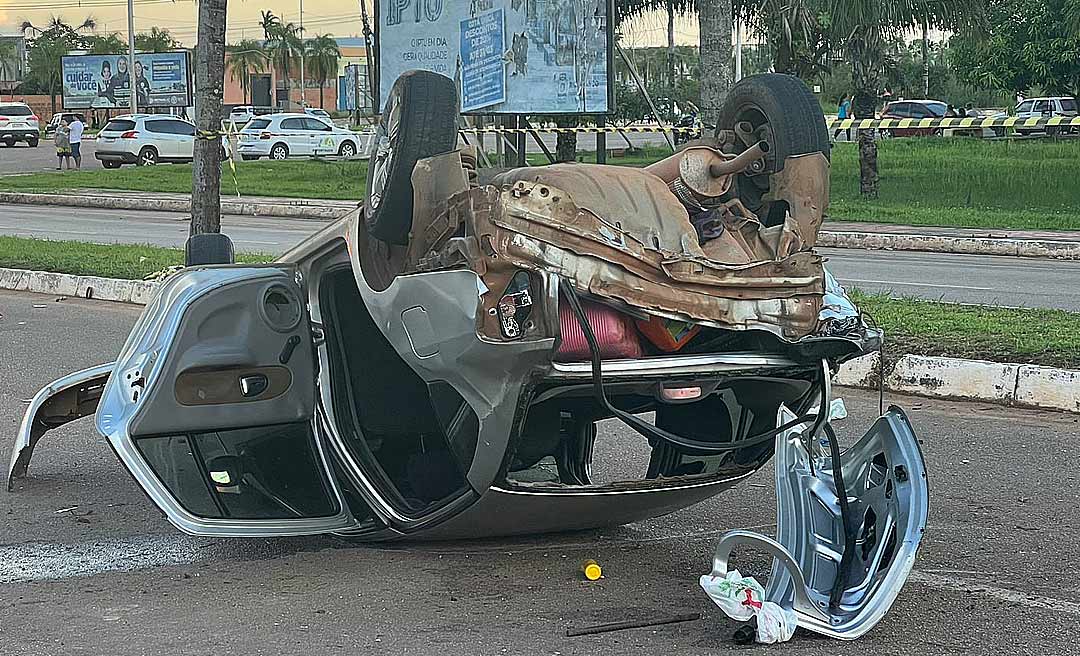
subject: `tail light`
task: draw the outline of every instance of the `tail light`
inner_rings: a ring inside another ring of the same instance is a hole
[[[259,138],[263,140],[268,140],[271,138],[271,134],[268,132],[261,132]]]
[[[128,131],[121,134],[120,137],[122,139],[134,139],[138,137],[138,132],[133,130],[132,131]]]
[[[36,115],[31,115],[28,117],[28,121],[33,122],[38,122],[40,118]]]

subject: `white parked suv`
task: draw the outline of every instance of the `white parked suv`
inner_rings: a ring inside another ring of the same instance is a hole
[[[357,134],[312,115],[300,113],[281,113],[254,117],[240,132],[238,152],[245,161],[266,157],[276,160],[283,160],[291,156],[332,155],[351,157],[358,153],[359,138]]]
[[[40,138],[39,125],[39,118],[26,103],[8,102],[0,102],[0,143],[8,147],[14,146],[16,142],[21,141],[25,142],[31,147],[37,147]]]
[[[161,114],[128,114],[111,119],[96,137],[95,156],[105,168],[119,168],[122,164],[152,165],[162,162],[190,162],[193,158],[193,149],[196,126],[188,121],[174,116]]]
[[[1016,116],[1021,119],[1063,117],[1072,118],[1078,116],[1076,99],[1071,97],[1040,97],[1025,99],[1016,106]],[[1026,134],[1037,131],[1044,131],[1050,134],[1061,131],[1068,132],[1071,128],[1052,128],[1048,126],[1029,129],[1016,128],[1019,134]]]

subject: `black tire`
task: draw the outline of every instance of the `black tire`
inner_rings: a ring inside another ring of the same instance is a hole
[[[139,166],[152,166],[157,164],[159,155],[155,148],[148,146],[143,148],[140,152],[136,163]]]
[[[739,198],[748,209],[754,212],[766,226],[777,225],[783,222],[787,211],[786,203],[765,202],[762,198],[769,190],[769,176],[782,170],[788,157],[819,152],[829,159],[830,149],[829,135],[820,104],[808,87],[798,77],[781,74],[760,74],[744,78],[731,87],[720,110],[717,131],[734,129],[737,123],[747,121],[752,125],[753,142],[765,140],[769,147],[763,171],[755,174],[739,174],[734,185]],[[739,143],[739,151],[749,146],[753,143]]]
[[[405,244],[412,224],[413,194],[411,176],[417,160],[455,150],[457,143],[458,99],[454,82],[449,78],[432,72],[412,70],[402,74],[395,82],[389,93],[370,153],[367,192],[365,203],[365,221],[368,232],[378,239],[391,244]]]
[[[277,161],[282,161],[288,158],[289,150],[287,145],[283,143],[277,143],[271,148],[270,152],[269,159]]]
[[[8,148],[12,147],[16,144],[15,143],[14,139],[3,139],[1,143],[6,147],[8,147]]]
[[[228,236],[220,233],[193,234],[187,241],[185,247],[185,266],[192,266],[222,264],[233,264],[235,259],[233,244]]]
[[[37,139],[31,139],[27,141],[28,145],[28,146],[32,148],[36,148],[39,144],[39,140]]]
[[[357,151],[356,145],[350,141],[344,141],[339,148],[338,155],[342,157],[350,158],[356,155]]]
[[[118,161],[104,160],[102,162],[102,166],[107,169],[117,169],[121,168],[122,163]]]

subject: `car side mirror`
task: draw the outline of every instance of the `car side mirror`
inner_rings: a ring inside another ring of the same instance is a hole
[[[233,488],[240,484],[244,474],[241,457],[234,455],[215,456],[207,462],[206,470],[211,483],[220,491],[225,491],[221,488]]]

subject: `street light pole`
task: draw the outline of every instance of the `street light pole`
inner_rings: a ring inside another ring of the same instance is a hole
[[[128,69],[130,105],[131,114],[138,113],[137,97],[135,85],[135,50],[134,29],[133,25],[134,17],[134,9],[133,11],[134,0],[127,0],[128,20]]]
[[[300,71],[301,93],[301,111],[306,105],[305,63],[305,50],[304,39],[303,16],[303,0],[299,0],[300,22]]]

